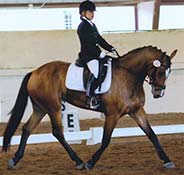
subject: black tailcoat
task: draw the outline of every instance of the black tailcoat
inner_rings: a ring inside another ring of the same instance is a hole
[[[97,29],[97,28],[93,22],[93,26],[86,20],[82,18],[81,20],[82,20],[78,27],[77,32],[80,42],[81,45],[81,49],[79,55],[79,61],[84,65],[89,61],[96,58],[96,59],[99,58],[101,51],[99,47],[100,46],[104,49],[110,52],[113,47],[114,46],[112,46],[106,42],[104,38],[100,35]]]

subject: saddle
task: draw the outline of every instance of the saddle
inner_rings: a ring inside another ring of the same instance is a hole
[[[101,59],[99,59],[99,74],[97,80],[97,87],[100,92],[101,90],[102,84],[104,81],[106,77],[108,68],[108,61],[109,57],[107,55],[105,58]],[[83,83],[86,90],[87,84],[87,83],[89,76],[90,72],[87,66],[84,67],[83,78]]]
[[[66,87],[71,90],[75,90],[85,92],[86,90],[87,83],[90,72],[87,67],[87,66],[84,67],[78,64],[77,65],[73,63],[71,65],[70,63],[69,69],[68,67],[65,83]],[[112,73],[112,69],[111,67],[112,63],[110,57],[107,57],[107,59],[104,59],[102,63],[99,64],[100,68],[101,69],[99,69],[101,73],[99,74],[98,81],[98,87],[95,91],[95,94],[102,94],[108,91],[111,85]]]

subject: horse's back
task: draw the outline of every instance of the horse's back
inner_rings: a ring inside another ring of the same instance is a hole
[[[70,63],[65,62],[61,61],[54,61],[47,63],[39,67],[32,72],[31,80],[32,79],[37,80],[37,79],[39,80],[38,83],[42,82],[43,84],[43,81],[56,80],[60,78],[60,77],[62,78],[66,76],[66,73],[68,68],[70,64]]]
[[[70,63],[62,61],[51,61],[53,62],[49,62],[47,63],[42,65],[33,71],[33,72],[40,73],[42,72],[43,74],[43,72],[48,74],[52,72],[52,71],[57,72],[66,70],[70,64]]]

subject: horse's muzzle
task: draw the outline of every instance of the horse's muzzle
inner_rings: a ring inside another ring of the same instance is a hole
[[[154,98],[159,98],[164,96],[165,90],[165,86],[161,87],[162,86],[153,86],[152,84],[152,93]]]

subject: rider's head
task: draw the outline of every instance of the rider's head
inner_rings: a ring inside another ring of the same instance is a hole
[[[93,2],[89,0],[86,0],[82,2],[79,7],[79,13],[80,15],[85,17],[89,19],[89,20],[93,19],[94,15],[94,11],[96,11],[96,7],[94,3]]]

